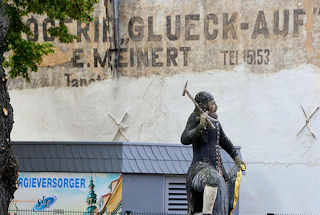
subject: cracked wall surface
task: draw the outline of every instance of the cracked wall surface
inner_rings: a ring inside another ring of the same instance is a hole
[[[255,73],[274,73],[284,69],[294,68],[303,63],[319,66],[319,52],[317,48],[319,44],[320,2],[315,0],[279,1],[275,0],[254,2],[247,0],[237,2],[228,0],[220,1],[197,0],[179,1],[169,0],[165,1],[129,0],[120,2],[119,10],[120,48],[119,60],[115,59],[114,50],[110,49],[114,41],[112,30],[114,23],[112,17],[105,15],[105,7],[103,1],[96,5],[94,15],[96,20],[90,24],[68,21],[67,25],[71,32],[77,35],[78,39],[70,44],[63,44],[53,40],[57,52],[44,58],[39,73],[31,73],[31,82],[27,83],[20,79],[12,80],[9,84],[10,89],[38,88],[51,86],[56,87],[84,87],[98,81],[112,78],[112,71],[118,62],[119,72],[122,76],[140,78],[154,75],[167,76],[187,72],[200,72],[217,69],[231,71],[238,66],[244,64],[248,67],[249,71]],[[52,40],[47,30],[54,25],[59,25],[54,21],[42,16],[25,17],[35,35],[27,37],[32,41],[48,42]]]

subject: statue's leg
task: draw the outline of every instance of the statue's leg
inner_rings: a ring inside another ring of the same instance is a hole
[[[213,168],[211,167],[208,167],[201,169],[192,180],[192,187],[198,192],[204,193],[203,194],[202,215],[207,214],[212,214],[215,202],[217,197],[218,189],[223,180],[222,176]],[[224,213],[220,213],[220,212],[217,211],[219,215]]]
[[[211,215],[213,210],[214,204],[216,199],[217,193],[218,188],[217,187],[213,187],[208,185],[206,185],[203,194],[203,215],[208,214],[210,214]]]

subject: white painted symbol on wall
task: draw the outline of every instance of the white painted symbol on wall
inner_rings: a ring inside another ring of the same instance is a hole
[[[320,108],[320,106],[316,107],[313,112],[312,112],[310,116],[309,117],[301,104],[301,108],[303,112],[306,119],[305,124],[299,131],[297,134],[297,137],[307,126],[307,128],[311,134],[314,139],[316,139],[316,136],[312,130],[311,131],[310,125],[310,121],[311,119]]]
[[[123,122],[126,117],[128,113],[126,111],[122,116],[120,120],[118,121],[109,113],[108,112],[109,117],[110,117],[117,127],[117,130],[114,135],[112,140],[114,141],[120,137],[121,136],[127,141],[129,141],[128,137],[125,135],[124,130],[128,128],[128,125],[124,125]]]

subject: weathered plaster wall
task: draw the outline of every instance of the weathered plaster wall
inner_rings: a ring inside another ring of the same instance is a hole
[[[282,71],[275,74],[262,75],[250,73],[245,66],[240,66],[232,71],[207,71],[200,74],[189,73],[167,77],[154,76],[140,79],[124,78],[117,80],[106,80],[102,82],[93,84],[86,88],[51,88],[20,90],[14,90],[10,92],[15,112],[15,124],[12,136],[14,140],[75,140],[108,141],[112,140],[116,127],[107,114],[111,112],[118,120],[124,112],[128,111],[128,116],[123,122],[129,125],[125,133],[131,141],[178,143],[187,118],[193,107],[190,101],[181,95],[185,81],[189,80],[189,88],[192,93],[201,90],[207,90],[214,93],[219,107],[219,116],[225,130],[234,143],[242,147],[243,154],[248,164],[248,171],[241,188],[241,214],[260,214],[271,211],[285,211],[302,212],[312,210],[319,211],[319,195],[316,190],[319,185],[319,179],[320,149],[319,140],[314,140],[306,129],[299,137],[295,136],[305,120],[299,104],[303,105],[309,113],[318,105],[320,72],[319,68],[309,65],[301,65],[295,69]],[[320,112],[311,120],[311,126],[316,135],[320,138]]]
[[[192,1],[126,0],[120,5],[121,13],[122,58],[120,62],[129,65],[121,67],[122,76],[118,79],[110,79],[110,70],[101,67],[101,62],[92,56],[96,47],[102,60],[107,49],[102,41],[97,43],[84,41],[71,45],[70,57],[68,51],[58,53],[69,62],[56,63],[61,59],[53,56],[45,61],[40,73],[33,74],[31,83],[27,84],[20,80],[12,81],[10,93],[14,109],[15,119],[14,129],[12,135],[13,140],[67,140],[112,141],[117,128],[108,113],[120,119],[123,113],[128,113],[123,123],[129,125],[125,132],[130,141],[178,143],[188,116],[193,109],[193,105],[186,97],[182,97],[182,90],[186,80],[189,80],[189,89],[192,94],[204,89],[213,93],[219,106],[219,117],[228,136],[232,139],[234,144],[242,147],[243,155],[248,164],[248,170],[241,186],[240,214],[264,214],[268,212],[320,212],[318,201],[320,197],[318,192],[320,163],[320,141],[312,137],[306,128],[298,137],[297,132],[306,123],[300,105],[304,106],[309,115],[319,104],[320,85],[319,50],[319,2],[310,0],[266,1]],[[176,41],[167,37],[167,16],[172,17],[172,26],[177,15],[180,15],[181,22],[180,37]],[[288,10],[288,32],[284,31],[281,35],[276,35],[278,31],[274,27],[278,9],[280,16],[280,31],[285,23],[283,14]],[[206,14],[211,14],[209,31],[212,35],[214,30],[218,30],[217,39],[207,40],[204,29]],[[311,119],[311,128],[320,139],[320,111]],[[89,54],[84,53],[76,62],[71,60],[75,48],[90,50]],[[97,79],[97,73],[105,80],[88,85],[90,78]],[[129,33],[130,19],[135,16],[139,17],[132,26],[131,37]],[[190,18],[193,25],[187,24],[191,30],[186,32],[186,15]],[[145,48],[148,48],[148,64],[143,56]],[[249,59],[243,60],[243,53],[249,51]],[[84,62],[84,68],[74,66],[80,62]],[[81,86],[81,79],[86,79],[88,83]],[[230,18],[234,13],[236,18],[230,23]],[[168,60],[168,47],[172,52]],[[68,46],[59,45],[64,48],[69,51]],[[96,59],[97,67],[92,67]],[[139,57],[141,66],[137,66]],[[238,61],[235,57],[238,50]]]
[[[295,0],[281,1],[273,0],[252,2],[251,0],[235,1],[226,0],[222,1],[195,0],[181,1],[169,0],[165,1],[157,0],[128,0],[120,2],[120,58],[119,63],[121,75],[127,77],[143,77],[155,74],[160,75],[171,75],[183,72],[199,72],[215,69],[220,69],[229,71],[242,64],[247,65],[249,70],[254,73],[272,73],[284,69],[295,67],[303,63],[307,63],[319,66],[320,51],[316,48],[319,44],[320,10],[320,2],[315,0]],[[59,87],[75,87],[86,86],[95,81],[112,78],[111,68],[115,69],[114,52],[109,49],[114,40],[112,32],[113,20],[106,16],[102,0],[96,7],[94,15],[96,19],[94,23],[89,24],[73,22],[66,22],[72,33],[78,35],[79,39],[72,44],[64,44],[54,41],[56,47],[56,53],[45,58],[38,73],[31,74],[31,83],[26,83],[20,79],[12,80],[9,85],[10,89],[20,89],[52,86]],[[34,31],[34,35],[28,38],[38,42],[51,41],[47,30],[53,25],[58,25],[58,23],[40,16],[32,16],[25,19]]]

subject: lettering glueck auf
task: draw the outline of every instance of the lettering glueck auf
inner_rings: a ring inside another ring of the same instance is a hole
[[[203,39],[210,40],[215,40],[221,38],[224,40],[233,39],[238,39],[239,30],[244,31],[248,31],[251,39],[256,39],[260,36],[266,38],[270,38],[271,34],[286,37],[291,33],[295,37],[299,37],[300,29],[304,24],[304,20],[306,13],[304,9],[286,9],[282,10],[274,10],[271,16],[266,14],[265,10],[258,10],[254,17],[253,21],[249,22],[246,20],[240,20],[240,12],[220,13],[213,11],[204,15],[196,14],[177,15],[158,17],[150,16],[146,17],[138,16],[131,16],[127,25],[127,29],[130,40],[135,41],[161,41],[165,39],[169,41],[191,41]],[[107,24],[108,20],[104,17],[101,21],[97,16],[93,24],[87,24],[79,22],[75,23],[69,20],[67,22],[69,28],[74,29],[75,33],[78,37],[77,42],[112,42],[112,36],[107,33]],[[27,36],[28,40],[37,41],[43,39],[43,41],[54,41],[47,30],[58,25],[54,20],[47,18],[42,21],[33,17],[27,19],[26,24],[31,27],[32,35]],[[156,19],[165,19],[165,24],[157,28]],[[43,26],[41,32],[38,32],[41,30],[39,26]],[[94,33],[90,34],[93,29]],[[313,9],[318,11],[318,8]]]
[[[284,10],[282,15],[279,10],[275,10],[272,17],[267,16],[263,10],[258,10],[253,23],[246,22],[245,20],[240,20],[239,16],[239,12],[216,14],[218,13],[211,13],[204,15],[197,14],[179,15],[166,17],[166,29],[161,29],[156,32],[155,18],[152,16],[145,18],[138,16],[131,17],[128,24],[128,32],[130,40],[135,41],[141,41],[145,40],[150,41],[161,41],[165,39],[172,41],[180,40],[189,41],[202,40],[200,39],[211,40],[216,40],[220,37],[224,40],[232,39],[234,40],[238,39],[239,30],[244,31],[249,31],[251,39],[256,39],[260,36],[266,38],[270,38],[271,34],[287,37],[289,33],[293,33],[293,37],[299,37],[299,30],[304,23],[303,17],[307,13],[302,9],[295,9],[291,10]],[[293,23],[292,28],[290,28],[289,22]],[[269,21],[273,21],[272,25],[268,25]],[[283,23],[279,22],[283,19]],[[161,34],[160,32],[166,32]]]

